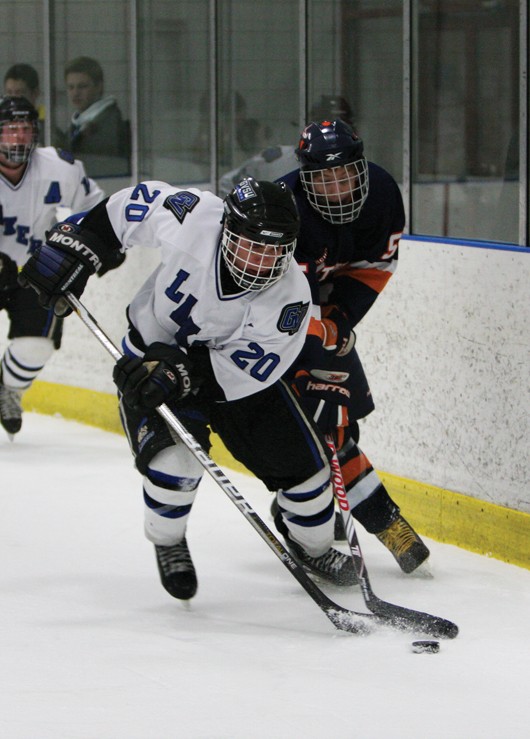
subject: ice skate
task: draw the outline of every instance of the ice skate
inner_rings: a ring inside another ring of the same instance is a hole
[[[14,438],[14,435],[20,431],[22,423],[22,412],[21,401],[23,390],[12,388],[0,383],[0,420],[2,425],[12,442]]]
[[[306,572],[335,585],[344,586],[349,586],[354,585],[358,582],[351,556],[343,554],[334,548],[330,548],[327,552],[319,557],[312,557],[297,543],[288,538],[286,540],[287,547],[298,563],[303,567]]]
[[[407,521],[400,514],[385,530],[376,534],[377,537],[392,554],[396,560],[403,572],[410,573],[420,566],[429,556],[429,550]]]
[[[158,567],[162,584],[166,591],[176,599],[187,600],[193,597],[196,593],[198,585],[196,573],[185,538],[181,542],[170,546],[155,545],[155,549]]]

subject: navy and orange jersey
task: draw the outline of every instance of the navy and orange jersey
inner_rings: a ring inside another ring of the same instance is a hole
[[[311,285],[313,303],[320,305],[336,305],[346,314],[353,328],[368,311],[386,285],[397,266],[398,246],[405,224],[405,217],[402,197],[396,182],[388,172],[376,164],[368,162],[369,178],[369,193],[359,216],[353,223],[338,225],[329,223],[309,204],[300,181],[299,170],[293,171],[276,180],[286,182],[294,192],[301,219],[301,229],[295,253],[296,261],[302,266]]]

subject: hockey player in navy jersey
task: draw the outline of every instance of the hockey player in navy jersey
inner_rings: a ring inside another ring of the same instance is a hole
[[[57,151],[54,147],[37,147],[38,133],[38,112],[24,97],[6,96],[0,99],[0,310],[5,310],[9,318],[9,344],[1,357],[0,380],[0,420],[11,441],[20,430],[22,422],[21,398],[61,342],[62,322],[50,309],[42,309],[33,291],[23,290],[17,283],[18,270],[44,239],[46,230],[59,220],[64,218],[67,211],[88,210],[102,200],[104,193],[95,182],[87,177],[82,162],[73,159],[69,153]]]
[[[295,257],[304,270],[309,281],[318,319],[312,321],[304,351],[297,362],[292,380],[294,387],[324,433],[333,433],[353,515],[390,550],[403,571],[412,573],[429,555],[429,550],[400,512],[358,444],[359,428],[357,421],[372,412],[374,406],[366,376],[354,345],[355,335],[353,330],[370,309],[396,269],[399,240],[403,232],[405,220],[402,198],[396,182],[389,173],[364,157],[363,143],[348,124],[339,118],[332,121],[312,122],[302,131],[296,154],[301,167],[278,179],[291,186],[302,219]]]
[[[160,248],[160,263],[128,306],[129,330],[123,341],[124,356],[116,363],[113,377],[119,390],[122,421],[143,482],[146,537],[154,544],[162,586],[174,597],[187,600],[196,593],[197,579],[186,538],[188,519],[203,472],[202,466],[180,440],[176,440],[155,409],[166,402],[204,447],[210,449],[208,424],[218,433],[231,453],[278,495],[282,511],[279,527],[292,554],[308,571],[341,586],[356,582],[352,559],[333,549],[334,509],[328,449],[316,425],[302,411],[283,376],[302,350],[309,321],[310,286],[293,258],[300,219],[289,187],[249,178],[240,182],[224,201],[207,191],[181,190],[159,181],[144,182],[118,192],[87,214],[80,224],[59,224],[22,270],[20,281],[35,288],[44,304],[62,314],[69,310],[62,296],[67,289],[80,297],[90,274],[104,268],[116,255],[138,244]]]

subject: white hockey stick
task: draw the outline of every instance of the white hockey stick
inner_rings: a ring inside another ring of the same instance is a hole
[[[165,403],[155,409],[192,453],[267,544],[284,565],[325,614],[337,629],[358,634],[367,634],[371,632],[372,626],[380,620],[376,615],[360,613],[345,608],[335,603],[324,594],[294,559],[223,472],[188,431]],[[122,356],[118,349],[100,327],[95,319],[73,294],[67,293],[67,300],[70,306],[115,360]]]
[[[331,467],[333,488],[335,496],[341,515],[357,576],[366,606],[373,614],[378,616],[388,623],[398,628],[409,630],[417,630],[430,635],[445,638],[455,638],[458,633],[458,627],[452,622],[442,618],[389,603],[377,597],[373,592],[357,535],[344,483],[340,465],[332,436],[326,434],[326,441],[332,453]]]

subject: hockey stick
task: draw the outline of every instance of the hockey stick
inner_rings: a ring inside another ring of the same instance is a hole
[[[371,632],[371,627],[377,619],[371,614],[358,613],[347,609],[335,603],[324,594],[294,559],[223,472],[167,406],[163,403],[156,410],[192,453],[232,502],[245,517],[284,565],[325,614],[337,629],[358,634],[367,634]],[[73,294],[67,293],[67,299],[70,306],[113,358],[117,361],[122,355],[118,349],[100,327],[95,319]]]
[[[340,511],[357,576],[366,606],[374,614],[390,625],[405,630],[418,630],[426,634],[441,638],[455,638],[458,633],[458,626],[450,621],[439,617],[393,604],[380,599],[373,592],[355,528],[354,522],[349,503],[333,439],[330,435],[326,435],[326,441],[333,455],[331,463],[333,488],[336,500]]]

